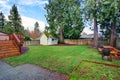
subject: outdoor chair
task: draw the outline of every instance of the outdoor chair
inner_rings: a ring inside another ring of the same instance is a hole
[[[103,48],[102,51],[102,59],[106,59],[111,61],[112,59],[110,52],[111,50],[108,48]]]

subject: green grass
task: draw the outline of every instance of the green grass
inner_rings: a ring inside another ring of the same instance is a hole
[[[35,64],[45,68],[50,69],[54,71],[61,72],[67,74],[69,74],[72,69],[77,65],[79,64],[81,60],[89,60],[101,62],[105,62],[106,63],[119,65],[120,61],[111,61],[113,62],[102,60],[101,57],[100,53],[96,50],[88,47],[89,46],[31,46],[30,45],[29,50],[27,53],[20,56],[18,56],[2,59],[6,62],[14,66],[15,66],[27,63]]]
[[[119,80],[120,78],[119,74],[120,76],[120,68],[117,68],[103,65],[99,64],[92,63],[88,62],[84,62],[80,63],[79,67],[77,68],[78,69],[73,72],[72,73],[69,80]]]

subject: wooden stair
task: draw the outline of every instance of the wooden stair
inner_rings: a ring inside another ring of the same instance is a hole
[[[3,58],[13,56],[21,54],[20,53],[18,46],[16,46],[12,40],[8,40],[10,41],[0,41],[0,58]]]

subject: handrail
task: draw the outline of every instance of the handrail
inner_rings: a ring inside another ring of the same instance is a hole
[[[13,33],[14,39],[16,39],[19,44],[20,42],[20,41],[18,37],[17,37],[15,33]]]
[[[19,36],[18,36],[14,33],[10,35],[10,40],[13,40],[16,46],[17,44],[18,47],[21,54],[21,47],[23,43],[22,42],[19,38]]]

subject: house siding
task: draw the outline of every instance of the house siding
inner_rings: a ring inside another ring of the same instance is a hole
[[[53,37],[48,37],[44,34],[42,34],[40,38],[40,44],[43,45],[53,45],[58,44],[58,39],[52,38]]]
[[[56,39],[48,38],[48,45],[53,45],[58,44],[58,40]]]
[[[45,45],[47,45],[47,38],[45,34],[43,34],[40,39],[40,44]]]

